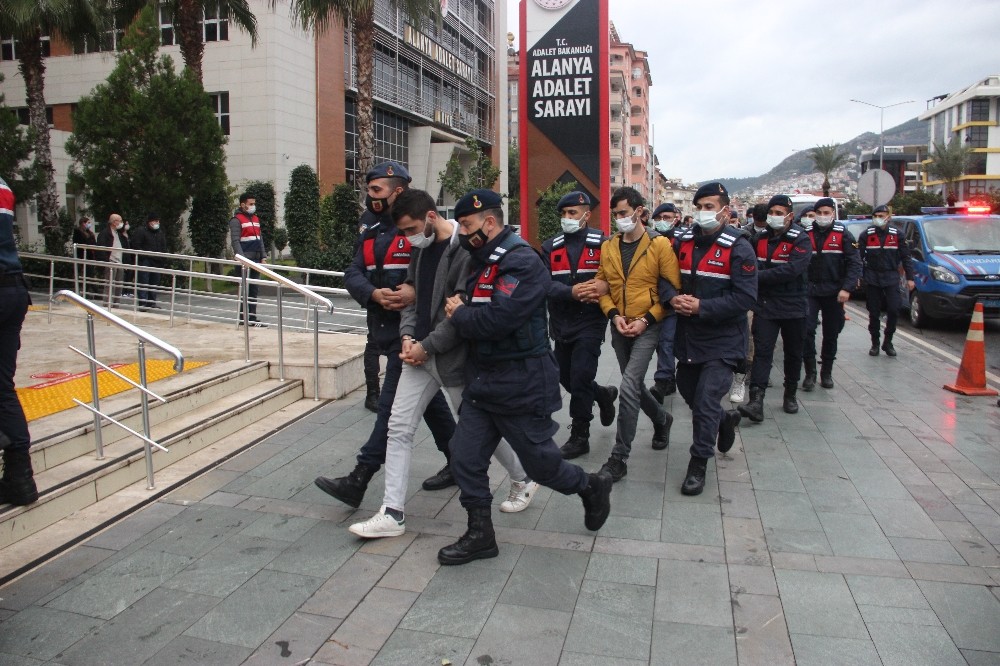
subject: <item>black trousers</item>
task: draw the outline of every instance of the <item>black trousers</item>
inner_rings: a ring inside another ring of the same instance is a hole
[[[803,356],[806,363],[815,363],[816,355],[816,331],[820,313],[822,313],[822,339],[820,356],[822,363],[833,363],[836,357],[839,335],[844,326],[845,317],[843,304],[839,303],[836,294],[828,296],[810,296],[808,301],[809,309],[807,318]]]
[[[718,436],[720,422],[723,416],[722,399],[728,394],[733,378],[733,367],[722,360],[712,360],[697,364],[679,363],[676,372],[677,390],[692,410],[693,442],[689,452],[693,457],[708,458],[713,457]]]
[[[886,315],[885,338],[890,341],[897,327],[898,313],[902,305],[898,285],[886,286],[866,285],[866,304],[869,316],[868,330],[873,339],[877,340],[879,336],[880,320],[880,315],[883,310],[883,302]]]
[[[378,377],[380,370],[380,363],[379,359],[380,355],[378,345],[375,343],[370,334],[368,334],[363,356],[363,365],[366,384],[378,384]]]
[[[560,383],[570,394],[569,414],[572,419],[590,422],[593,418],[593,405],[598,387],[595,381],[603,339],[594,338],[581,338],[576,340],[566,342],[556,341],[554,347],[554,354],[559,367]]]
[[[773,361],[774,349],[780,333],[782,339],[784,355],[784,383],[787,388],[797,386],[801,373],[804,340],[805,318],[783,319],[765,319],[757,315],[754,319],[754,337],[755,353],[751,375],[751,387],[766,388]]]
[[[3,443],[9,449],[27,451],[30,445],[30,438],[26,418],[15,391],[14,379],[18,352],[20,347],[20,334],[31,300],[25,285],[0,285],[0,432],[4,436]]]

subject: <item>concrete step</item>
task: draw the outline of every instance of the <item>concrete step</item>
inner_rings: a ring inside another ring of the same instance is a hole
[[[248,363],[236,361],[225,361],[208,365],[150,384],[150,390],[166,399],[167,404],[151,399],[149,405],[151,432],[156,433],[156,426],[173,420],[200,405],[208,404],[267,380],[269,375],[268,363],[263,361]],[[93,416],[81,407],[31,422],[32,462],[36,474],[63,464],[80,456],[96,456]],[[141,409],[138,390],[133,389],[101,400],[101,410],[138,432],[142,432]],[[124,430],[107,421],[101,428],[106,457],[116,442],[134,438]]]
[[[109,497],[127,486],[146,479],[146,466],[142,442],[132,435],[105,446],[105,459],[97,460],[93,455],[83,455],[35,473],[40,495],[39,501],[26,507],[3,505],[0,509],[0,550],[35,533],[84,508]],[[157,451],[153,455],[154,470],[165,468],[303,398],[301,382],[265,379],[253,386],[236,391],[158,424],[151,429],[152,438],[170,449],[168,453]]]
[[[114,493],[87,505],[5,547],[0,549],[0,586],[87,538],[245,451],[326,404],[303,398],[268,414],[267,427],[262,427],[261,422],[254,422],[157,471],[155,490],[147,490],[144,470],[140,480],[133,482]]]

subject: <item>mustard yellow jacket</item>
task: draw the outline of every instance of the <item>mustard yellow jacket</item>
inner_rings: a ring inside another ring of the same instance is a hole
[[[620,245],[621,234],[619,233],[602,243],[600,263],[597,278],[609,282],[610,292],[600,298],[600,305],[605,315],[611,318],[619,314],[631,319],[645,317],[650,323],[661,320],[670,313],[670,309],[661,304],[658,291],[658,281],[661,276],[669,281],[677,291],[681,286],[678,261],[668,238],[660,235],[652,237],[647,232],[641,236],[630,266],[627,278],[623,269]]]

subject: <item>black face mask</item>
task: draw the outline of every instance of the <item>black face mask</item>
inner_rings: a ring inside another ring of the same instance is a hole
[[[489,240],[488,236],[481,227],[480,229],[468,235],[460,235],[459,240],[461,247],[470,252],[478,249],[484,246]]]
[[[377,216],[379,216],[388,211],[389,207],[389,202],[388,198],[373,198],[369,195],[366,195],[365,205],[368,211]]]

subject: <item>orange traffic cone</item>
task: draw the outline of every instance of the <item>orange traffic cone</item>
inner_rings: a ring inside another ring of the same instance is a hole
[[[961,362],[955,384],[946,384],[943,388],[950,391],[969,396],[994,396],[999,395],[997,391],[987,387],[986,382],[984,332],[984,312],[982,303],[976,302]]]

